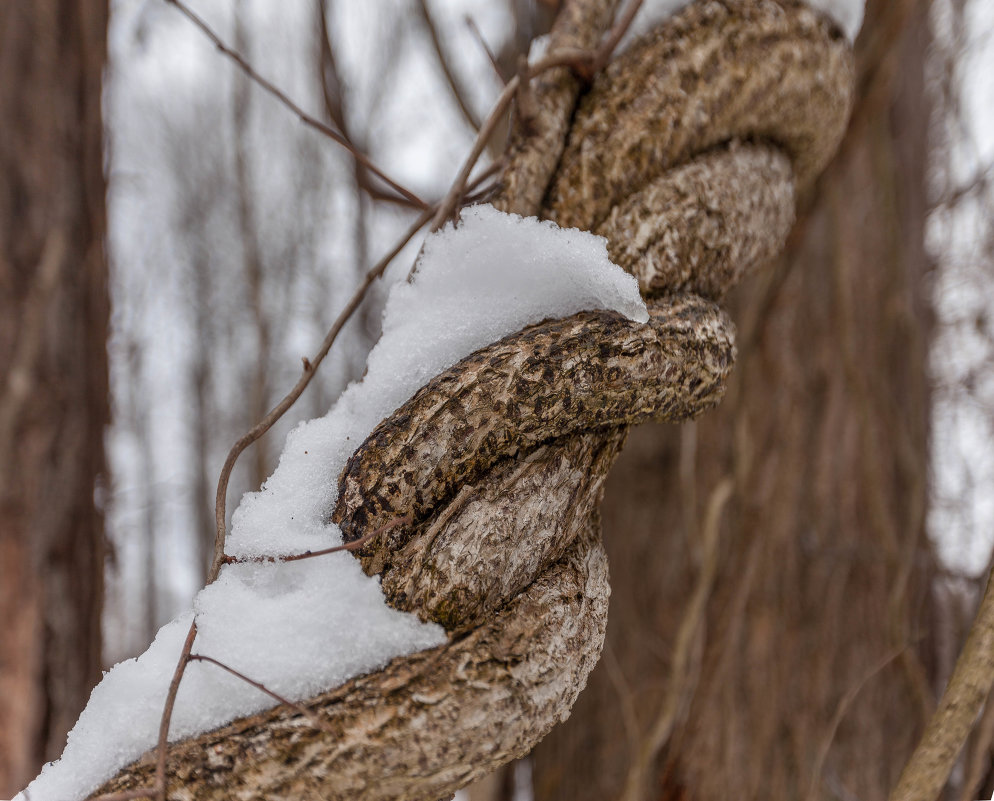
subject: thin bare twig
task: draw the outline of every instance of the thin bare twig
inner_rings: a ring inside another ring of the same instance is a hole
[[[470,151],[448,192],[439,205],[431,224],[431,231],[437,231],[444,223],[450,219],[460,204],[466,190],[466,184],[473,168],[485,149],[486,145],[501,119],[508,110],[511,102],[519,88],[523,76],[519,73],[509,80],[502,90],[488,116],[484,122]],[[588,51],[570,49],[558,52],[547,56],[534,65],[530,66],[525,75],[529,80],[545,70],[566,66],[577,68],[592,57]]]
[[[236,63],[241,70],[253,81],[295,114],[301,122],[328,137],[349,151],[356,160],[417,208],[429,209],[428,203],[392,179],[379,168],[346,137],[306,112],[277,87],[258,73],[241,55],[226,44],[207,23],[180,0],[163,0],[174,6],[206,35],[219,51]]]
[[[228,455],[219,478],[215,509],[216,532],[214,554],[207,581],[208,585],[216,579],[225,560],[224,549],[226,534],[226,492],[232,469],[239,456],[247,447],[264,434],[297,400],[309,383],[316,370],[327,354],[342,328],[359,306],[372,282],[379,277],[396,256],[431,216],[431,210],[424,211],[392,250],[370,270],[329,331],[314,359],[303,359],[303,374],[294,387],[268,415],[235,443]],[[155,792],[160,801],[165,801],[166,790],[165,767],[169,725],[179,686],[190,659],[197,630],[195,621],[190,628],[175,670],[163,710],[158,741]]]
[[[345,139],[361,150],[361,146],[356,144],[356,135],[349,123],[344,100],[343,84],[334,54],[324,0],[315,0],[318,13],[319,47],[318,60],[320,67],[320,80],[323,103],[328,117]],[[373,200],[411,207],[411,202],[406,198],[380,188],[371,177],[369,172],[360,161],[353,159],[354,175],[357,187]]]
[[[851,705],[867,683],[903,654],[908,646],[902,646],[881,659],[866,672],[855,685],[850,688],[839,702],[832,720],[817,753],[807,796],[808,801],[814,801],[817,797],[825,762],[838,728]]]
[[[431,222],[430,231],[437,231],[453,215],[463,196],[470,173],[481,155],[489,139],[503,116],[507,111],[519,84],[519,77],[515,76],[505,86],[480,129],[470,153],[465,160],[450,189],[439,205],[436,213]]]
[[[666,695],[657,718],[631,763],[624,787],[620,796],[621,801],[638,801],[645,797],[646,777],[651,766],[668,740],[678,719],[685,686],[690,674],[692,649],[697,640],[717,571],[719,534],[722,513],[735,488],[732,479],[725,478],[715,487],[710,496],[702,533],[702,564],[694,590],[678,629]]]
[[[299,554],[284,556],[237,557],[225,556],[223,560],[225,564],[264,563],[278,563],[299,561],[340,552],[353,551],[357,550],[377,536],[403,524],[411,524],[413,517],[409,514],[395,519],[351,542],[316,551],[309,551]]]
[[[233,445],[222,468],[218,483],[215,506],[215,537],[214,554],[207,582],[212,584],[224,562],[224,547],[226,535],[226,493],[232,470],[240,454],[274,425],[296,401],[304,391],[343,327],[361,303],[368,289],[417,232],[431,219],[432,209],[421,214],[392,250],[379,261],[367,274],[328,332],[314,358],[304,360],[302,375],[290,392],[257,424]]]
[[[325,721],[319,718],[315,712],[300,704],[284,697],[276,693],[261,683],[254,680],[237,670],[215,658],[201,654],[191,654],[188,661],[199,661],[212,664],[224,670],[244,682],[266,694],[278,702],[294,709],[307,718],[316,728],[329,733],[335,733]]]
[[[615,50],[629,28],[636,15],[641,7],[643,0],[632,0],[625,12],[617,21],[597,49],[589,67],[591,73],[586,77],[591,78],[603,69],[610,60]]]
[[[481,32],[474,19],[467,15],[465,21],[470,30],[484,51],[495,73],[502,84],[506,84],[508,80],[501,67],[497,58],[486,41]]]
[[[439,65],[442,71],[451,93],[466,121],[474,131],[479,131],[481,122],[478,116],[471,107],[466,96],[466,90],[459,82],[448,56],[443,46],[437,27],[428,7],[426,0],[419,0],[420,15],[426,27]]]
[[[169,686],[166,700],[160,724],[157,748],[156,775],[155,788],[159,801],[166,801],[166,760],[169,728],[177,694],[183,676],[187,667],[197,631],[195,620],[190,627],[178,662]]]
[[[920,742],[904,769],[888,801],[934,801],[940,794],[994,684],[994,574],[988,578],[986,590],[964,646],[937,708],[927,726]]]

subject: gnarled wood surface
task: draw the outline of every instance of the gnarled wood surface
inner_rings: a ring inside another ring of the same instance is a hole
[[[339,483],[340,493],[333,520],[341,525],[348,542],[409,513],[418,521],[463,485],[483,474],[500,458],[524,453],[551,439],[587,430],[632,424],[650,419],[678,421],[694,417],[718,401],[734,356],[731,321],[715,305],[694,296],[682,296],[652,309],[649,324],[635,323],[613,312],[588,312],[535,325],[472,354],[431,381],[373,431],[348,462]],[[378,573],[404,541],[405,529],[397,528],[360,551],[365,556],[376,553],[372,570]]]
[[[394,660],[381,671],[354,679],[306,703],[324,724],[321,729],[295,710],[282,706],[170,747],[168,767],[168,798],[177,799],[328,801],[395,799],[430,801],[446,796],[501,764],[523,755],[568,711],[598,657],[604,632],[609,591],[606,560],[593,524],[588,524],[581,543],[519,595],[489,622],[444,646]],[[101,794],[152,785],[156,755],[150,753],[100,789]]]
[[[615,207],[669,169],[713,147],[732,140],[757,140],[778,146],[791,160],[798,185],[804,187],[821,171],[838,146],[845,129],[852,100],[853,64],[849,45],[827,19],[796,0],[757,2],[750,0],[711,0],[692,4],[609,65],[580,104],[560,165],[545,201],[542,215],[565,227],[595,229]]]
[[[644,296],[652,296],[675,291],[687,291],[718,300],[744,277],[776,256],[794,221],[795,198],[792,169],[789,159],[776,147],[734,144],[715,150],[670,170],[612,208],[595,232],[607,238],[610,258],[637,278]]]
[[[608,589],[596,511],[604,477],[624,437],[624,425],[653,416],[677,421],[698,413],[719,399],[734,350],[728,319],[709,301],[683,294],[652,303],[652,325],[640,326],[602,312],[537,325],[474,354],[431,382],[372,433],[343,473],[335,518],[352,539],[392,518],[413,513],[414,522],[362,550],[365,569],[381,573],[390,603],[446,625],[452,640],[445,646],[403,658],[306,703],[331,727],[331,735],[292,709],[281,707],[169,748],[169,795],[176,798],[437,799],[530,749],[569,709],[597,658],[604,635]],[[792,214],[795,178],[807,183],[836,148],[848,113],[853,75],[848,47],[828,21],[794,0],[706,0],[692,5],[611,64],[581,103],[555,175],[568,113],[572,99],[549,104],[549,119],[516,134],[500,207],[530,213],[544,194],[547,217],[610,235],[612,251],[653,295],[690,289],[718,299],[735,280],[782,246]],[[120,773],[101,793],[149,785],[153,769],[148,757]],[[611,4],[589,0],[566,11],[592,6],[598,21],[583,34],[593,42]],[[572,78],[547,90],[572,98]]]

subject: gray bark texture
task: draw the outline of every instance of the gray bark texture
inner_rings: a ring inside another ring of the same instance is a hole
[[[544,195],[547,215],[567,225],[613,230],[612,252],[624,254],[650,295],[650,323],[642,326],[601,311],[541,323],[477,352],[430,382],[370,435],[342,473],[338,506],[332,515],[352,540],[408,514],[412,522],[366,544],[360,553],[366,571],[380,573],[390,602],[446,626],[451,642],[440,648],[402,658],[306,703],[321,724],[284,706],[169,748],[168,793],[175,798],[437,799],[527,751],[568,713],[601,651],[606,623],[608,584],[597,511],[604,479],[630,424],[649,419],[686,420],[719,401],[736,350],[728,317],[710,301],[674,289],[721,297],[729,284],[782,247],[792,214],[795,176],[807,183],[833,152],[844,130],[851,97],[852,65],[848,46],[827,20],[794,0],[714,0],[696,3],[609,65],[571,117],[572,100],[550,105],[547,119],[516,133],[500,206],[532,214]],[[155,755],[149,755],[99,790],[109,792],[150,785]],[[608,3],[566,4],[566,14],[593,7],[585,42],[606,24]],[[565,96],[576,89],[563,74],[535,90]],[[552,143],[563,119],[573,121]]]

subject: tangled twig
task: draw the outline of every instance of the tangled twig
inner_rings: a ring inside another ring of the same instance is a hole
[[[285,106],[303,123],[324,135],[344,148],[364,167],[374,174],[413,206],[420,209],[429,209],[428,203],[390,177],[377,166],[347,138],[305,111],[276,86],[258,73],[255,69],[242,55],[226,44],[210,26],[181,0],[163,0],[175,7],[208,37],[217,49],[236,64],[246,76]]]

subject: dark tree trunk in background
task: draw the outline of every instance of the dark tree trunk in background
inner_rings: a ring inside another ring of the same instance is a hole
[[[613,587],[606,652],[568,722],[555,730],[534,752],[534,785],[538,801],[620,799],[630,761],[661,714],[670,685],[676,637],[699,571],[701,534],[709,500],[722,478],[732,479],[735,488],[722,516],[717,574],[704,621],[687,652],[690,666],[676,688],[675,723],[652,773],[650,799],[838,799],[883,800],[921,733],[938,677],[930,653],[931,581],[936,560],[924,532],[929,401],[926,362],[930,317],[924,244],[926,135],[928,120],[922,67],[927,43],[926,9],[919,3],[871,2],[859,46],[860,96],[848,140],[801,213],[783,263],[739,289],[735,302],[740,351],[735,379],[721,407],[691,428],[645,427],[635,430],[609,479],[603,519]]]
[[[101,80],[106,51],[107,0],[0,2],[0,361],[0,621],[0,797],[10,797],[37,773],[45,759],[55,758],[99,674],[103,555],[103,521],[98,502],[99,480],[104,471],[103,429],[108,417],[106,338],[108,319],[107,274],[103,248],[105,225],[101,107]]]

